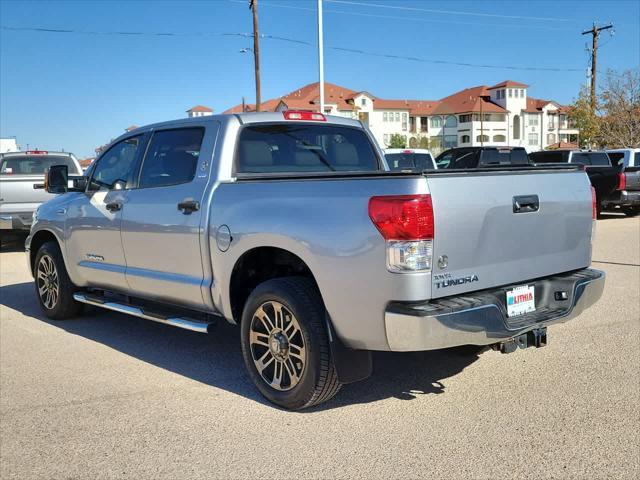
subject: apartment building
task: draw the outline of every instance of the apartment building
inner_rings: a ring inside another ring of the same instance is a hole
[[[579,132],[571,123],[568,117],[568,108],[554,101],[534,98],[528,95],[528,85],[510,80],[491,86],[479,86],[466,89],[439,100],[396,100],[379,98],[366,91],[356,91],[325,82],[325,113],[359,119],[369,128],[382,147],[388,146],[394,133],[406,137],[407,146],[427,145],[436,152],[458,146],[521,146],[532,152],[563,144],[577,145]],[[269,100],[261,105],[263,111],[279,111],[291,109],[319,111],[319,85],[316,81],[279,98]],[[224,112],[235,113],[242,111],[242,105],[238,105]],[[256,106],[245,103],[244,111],[253,111]]]

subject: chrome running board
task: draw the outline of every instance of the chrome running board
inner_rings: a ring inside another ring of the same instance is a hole
[[[113,311],[149,320],[200,333],[208,333],[208,326],[215,322],[209,321],[201,321],[191,318],[175,316],[164,316],[158,313],[149,311],[145,312],[145,308],[128,304],[115,302],[99,296],[80,293],[76,293],[72,296],[76,301]]]

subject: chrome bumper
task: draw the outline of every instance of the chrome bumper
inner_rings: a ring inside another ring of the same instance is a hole
[[[592,269],[585,269],[574,273],[555,276],[519,284],[535,285],[536,311],[528,314],[511,318],[507,317],[504,299],[506,291],[518,285],[472,293],[468,295],[444,298],[420,304],[390,303],[385,314],[385,325],[388,343],[391,351],[417,351],[438,349],[464,345],[488,345],[504,341],[535,329],[557,323],[563,323],[576,317],[600,299],[604,290],[605,278],[604,272]],[[567,300],[555,300],[555,292],[567,292]]]
[[[22,213],[2,214],[0,216],[0,230],[29,230],[31,225],[32,219],[32,212],[26,212]]]

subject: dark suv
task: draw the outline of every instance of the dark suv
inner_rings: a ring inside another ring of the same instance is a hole
[[[525,149],[521,147],[462,147],[460,148],[452,148],[441,153],[436,159],[437,169],[466,169],[498,166],[502,167],[510,165],[529,165],[529,158]]]

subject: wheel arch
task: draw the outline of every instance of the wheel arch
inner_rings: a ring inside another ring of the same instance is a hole
[[[50,241],[56,242],[61,251],[64,260],[66,261],[63,248],[61,243],[57,236],[50,230],[46,229],[42,229],[33,234],[30,241],[29,248],[29,262],[32,275],[33,277],[34,271],[35,261],[38,251],[42,245]]]

